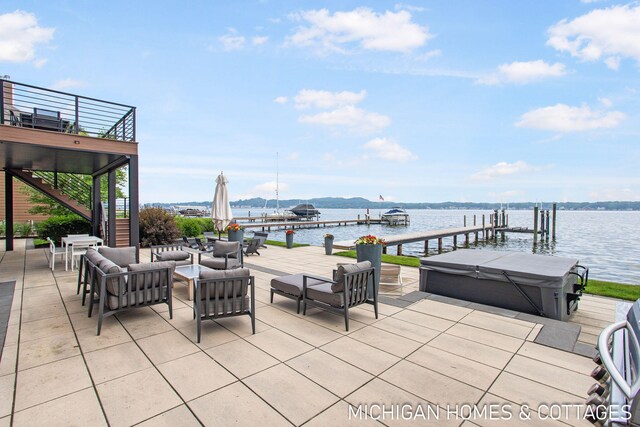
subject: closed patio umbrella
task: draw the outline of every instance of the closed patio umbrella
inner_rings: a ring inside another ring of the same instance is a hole
[[[222,232],[226,226],[230,223],[233,217],[229,201],[227,186],[228,181],[221,171],[221,173],[216,179],[216,185],[211,214],[215,227],[219,232]]]

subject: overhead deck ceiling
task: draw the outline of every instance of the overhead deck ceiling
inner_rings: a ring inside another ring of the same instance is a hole
[[[137,155],[137,143],[116,141],[62,133],[20,128],[0,125],[0,168],[9,169],[28,169],[46,171],[53,171],[82,174],[92,174],[117,161],[132,155]]]

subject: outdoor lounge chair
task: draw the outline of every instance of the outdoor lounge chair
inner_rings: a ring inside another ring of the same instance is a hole
[[[262,240],[254,238],[249,241],[248,245],[244,248],[244,254],[248,256],[252,254],[254,254],[261,255],[258,251],[262,244]]]
[[[89,294],[90,296],[88,314],[91,318],[94,303],[98,302],[98,316],[97,335],[100,335],[103,319],[108,316],[133,308],[165,303],[169,308],[169,317],[172,318],[172,294],[174,262],[170,261],[147,263],[136,263],[121,267],[95,250],[91,249],[82,257],[84,262],[87,282],[90,287]]]
[[[377,293],[376,291],[369,295],[368,285],[375,283],[375,270],[368,261],[340,266],[334,273],[334,280],[307,274],[298,274],[278,277],[271,280],[271,303],[273,303],[273,297],[275,293],[298,301],[298,309],[301,301],[303,305],[303,314],[306,314],[306,305],[312,305],[342,314],[344,317],[346,330],[349,331],[349,308],[366,303],[373,305],[376,319],[378,318]]]
[[[175,261],[176,266],[193,264],[193,252],[189,252],[184,250],[185,249],[182,244],[171,244],[167,245],[151,245],[151,262],[158,261]]]
[[[255,335],[255,280],[246,267],[231,270],[201,271],[199,278],[195,283],[195,296],[193,304],[196,320],[197,343],[201,338],[201,320],[249,315],[251,319],[252,331]]]
[[[195,249],[197,250],[200,248],[199,247],[195,239],[193,238],[190,239],[185,236],[183,236],[182,239],[184,243],[184,246],[191,249]]]
[[[220,241],[216,241],[213,248],[213,251],[205,253],[201,252],[198,255],[198,264],[217,270],[227,270],[241,267],[243,266],[242,255],[242,248],[240,242],[235,241],[231,242]]]
[[[261,239],[262,242],[260,247],[265,248],[266,248],[265,243],[268,237],[269,232],[264,232],[256,231],[255,233],[254,231],[253,239],[257,239],[257,238]]]

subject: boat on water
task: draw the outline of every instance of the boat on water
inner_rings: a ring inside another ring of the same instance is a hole
[[[409,225],[409,215],[406,210],[399,207],[394,207],[382,215],[382,222],[391,225]]]
[[[311,204],[300,204],[289,209],[291,212],[300,218],[314,218],[319,216],[320,212]]]

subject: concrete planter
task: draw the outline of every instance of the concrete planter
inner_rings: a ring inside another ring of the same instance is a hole
[[[357,261],[360,262],[365,261],[369,261],[375,269],[375,290],[377,294],[379,287],[379,278],[381,267],[382,245],[378,244],[374,245],[368,244],[357,244],[356,247]],[[369,292],[372,296],[373,289],[369,288]]]
[[[241,243],[242,244],[244,237],[244,230],[235,231],[229,230],[228,231],[228,241],[237,241]]]
[[[334,238],[325,237],[324,239],[324,243],[325,251],[326,255],[332,255],[333,246]]]

